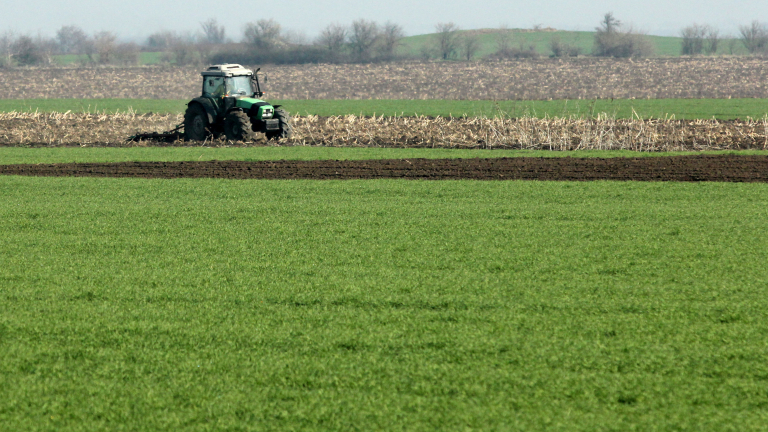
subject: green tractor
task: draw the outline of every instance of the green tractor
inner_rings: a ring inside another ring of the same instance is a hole
[[[200,74],[203,78],[202,95],[189,102],[184,119],[184,139],[194,141],[203,141],[210,137],[216,138],[223,133],[229,141],[246,141],[254,138],[256,133],[264,133],[268,140],[291,137],[292,129],[289,113],[278,106],[274,106],[260,99],[264,94],[261,90],[258,76],[259,68],[255,73],[237,64],[212,65]]]

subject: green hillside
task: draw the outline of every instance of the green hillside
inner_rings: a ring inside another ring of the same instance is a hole
[[[503,31],[508,34],[509,45],[513,48],[518,48],[522,46],[525,50],[534,45],[536,51],[543,56],[551,55],[550,44],[553,39],[558,39],[563,43],[581,48],[581,54],[590,54],[593,48],[594,32],[582,31],[558,31],[546,30],[536,31],[520,29],[502,30],[498,29],[482,29],[459,31],[463,34],[475,34],[479,37],[480,48],[475,57],[480,58],[494,53],[497,49],[499,40]],[[436,34],[426,34],[404,38],[400,53],[409,56],[421,56],[436,45]],[[654,48],[654,56],[680,56],[682,38],[676,37],[652,36],[648,36]],[[729,45],[729,40],[722,40],[717,54],[747,54],[740,42]]]

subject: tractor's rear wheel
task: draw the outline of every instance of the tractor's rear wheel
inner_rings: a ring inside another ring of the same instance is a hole
[[[293,132],[290,114],[286,111],[281,108],[277,108],[274,112],[274,119],[278,119],[280,126],[278,130],[271,131],[267,131],[266,134],[268,140],[283,138],[290,138]]]
[[[237,141],[244,141],[251,140],[254,136],[250,119],[245,112],[239,111],[233,111],[226,116],[224,130],[226,136],[228,140]]]
[[[185,113],[184,127],[185,133],[185,139],[189,141],[203,141],[210,135],[209,130],[208,117],[203,107],[197,104],[193,104],[188,107]]]

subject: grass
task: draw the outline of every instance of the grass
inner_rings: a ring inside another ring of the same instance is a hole
[[[53,56],[56,64],[64,66],[73,65],[84,65],[91,64],[87,56],[82,54],[64,54],[62,55],[57,55]],[[138,65],[156,65],[164,62],[164,53],[160,52],[140,52],[138,55]],[[94,58],[98,62],[99,55],[95,53]]]
[[[311,114],[323,116],[340,115],[363,115],[412,116],[416,115],[452,117],[494,116],[503,115],[514,117],[528,116],[543,117],[556,117],[569,116],[592,117],[602,113],[619,118],[663,118],[673,116],[678,119],[708,119],[715,118],[725,120],[741,118],[761,118],[768,115],[768,101],[764,99],[660,99],[638,100],[607,100],[512,101],[401,100],[275,100],[270,102],[283,105],[291,112],[303,115]],[[0,111],[83,112],[124,112],[130,109],[138,113],[183,113],[186,107],[187,100],[105,99],[39,99],[17,100],[0,100]]]
[[[768,184],[563,182],[291,181],[164,180],[0,177],[0,402],[0,422],[6,430],[470,430],[764,430],[768,420],[768,347],[768,252],[763,241],[768,234]]]
[[[43,148],[0,147],[0,165],[17,164],[109,162],[152,161],[193,161],[226,160],[256,161],[269,160],[356,160],[379,159],[437,158],[482,158],[505,157],[648,157],[678,155],[724,154],[757,155],[768,155],[768,151],[675,152],[656,153],[613,150],[615,151],[575,151],[563,152],[540,150],[425,149],[369,148],[298,147],[241,147],[221,148],[199,147],[146,147],[112,148],[85,147]]]
[[[532,45],[539,54],[546,57],[552,54],[550,44],[553,38],[559,38],[561,42],[579,48],[582,54],[587,55],[592,52],[594,43],[594,32],[582,31],[540,31],[534,32],[530,31],[522,32],[512,30],[510,34],[510,44],[511,48],[518,48],[521,44],[526,51]],[[653,56],[676,57],[681,55],[682,38],[678,37],[655,36],[649,35],[648,39],[653,49]],[[434,49],[436,34],[427,34],[408,37],[404,39],[401,51],[404,55],[418,56],[426,49]],[[492,54],[497,51],[497,45],[499,29],[488,29],[478,35],[480,46],[475,58],[481,58]],[[717,54],[730,54],[729,40],[722,40]],[[733,54],[747,54],[741,42],[733,45]]]

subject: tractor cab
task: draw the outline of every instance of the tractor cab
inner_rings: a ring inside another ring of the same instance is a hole
[[[203,76],[203,86],[202,93],[204,96],[217,98],[226,97],[262,97],[263,93],[260,89],[258,78],[251,70],[246,69],[236,64],[212,65],[205,71],[200,74]]]

